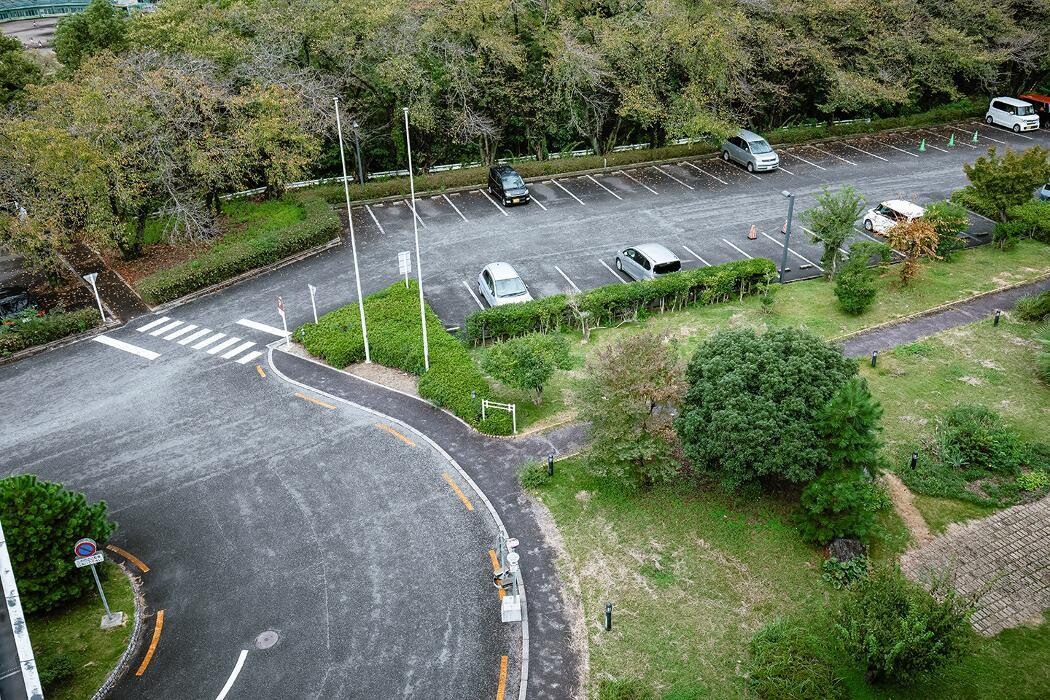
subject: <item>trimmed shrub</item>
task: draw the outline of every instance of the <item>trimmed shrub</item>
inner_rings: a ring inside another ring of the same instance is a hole
[[[28,347],[44,344],[91,329],[101,322],[97,309],[89,307],[70,312],[57,308],[45,314],[41,314],[31,308],[5,318],[0,326],[0,356],[8,355]]]
[[[76,673],[76,667],[74,659],[69,653],[57,653],[56,654],[43,656],[38,659],[38,676],[43,690],[51,692],[65,684]]]
[[[1015,306],[1015,310],[1019,318],[1024,321],[1038,323],[1050,317],[1050,289],[1038,294],[1026,296],[1018,300]]]
[[[556,369],[571,369],[571,358],[567,339],[559,335],[548,335],[535,333],[501,342],[491,347],[486,354],[482,366],[493,377],[508,386],[534,392],[534,400],[538,405],[542,399],[542,390]]]
[[[859,470],[832,469],[819,476],[803,490],[800,499],[802,509],[800,531],[804,538],[814,543],[825,544],[836,538],[851,538],[866,539],[876,527],[877,513],[886,501],[885,497],[879,493],[880,488]]]
[[[168,269],[157,272],[139,281],[136,288],[150,304],[159,304],[226,280],[253,269],[276,263],[287,257],[327,242],[338,236],[341,230],[341,221],[335,211],[321,198],[315,195],[301,193],[289,196],[290,200],[301,205],[303,218],[290,226],[274,229],[250,230],[227,235],[206,251],[194,259]]]
[[[1025,237],[1028,229],[1024,222],[1014,221],[1008,222],[999,222],[994,225],[992,233],[992,241],[995,246],[1002,250],[1008,250],[1016,246],[1016,245],[1021,238]]]
[[[859,315],[865,312],[874,302],[877,292],[877,287],[874,275],[868,268],[847,264],[835,278],[834,292],[840,307],[846,314]]]
[[[1008,213],[1011,220],[1020,224],[1024,229],[1020,236],[1038,240],[1045,243],[1050,243],[1050,201],[1033,201],[1011,208]]]
[[[752,639],[749,646],[751,659],[748,665],[748,685],[757,697],[770,700],[835,700],[848,697],[843,681],[835,672],[829,651],[819,638],[796,622],[781,620],[763,627]]]

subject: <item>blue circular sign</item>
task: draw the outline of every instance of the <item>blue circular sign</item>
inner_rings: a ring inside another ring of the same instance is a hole
[[[97,551],[97,545],[95,541],[89,538],[82,538],[76,542],[74,549],[75,553],[78,557],[88,557],[94,555]]]

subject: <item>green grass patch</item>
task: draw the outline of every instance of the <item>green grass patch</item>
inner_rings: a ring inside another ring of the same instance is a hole
[[[134,594],[130,581],[115,564],[108,563],[99,567],[106,596],[112,611],[124,611],[128,619],[126,626],[112,630],[102,630],[99,625],[105,610],[95,591],[64,609],[46,614],[28,617],[27,624],[42,680],[56,670],[69,670],[65,678],[44,686],[45,695],[51,700],[81,700],[92,697],[114,668],[130,642],[134,612]],[[85,568],[82,575],[91,576]]]
[[[97,310],[92,307],[66,312],[59,307],[47,313],[40,313],[31,307],[22,312],[0,319],[0,357],[8,356],[23,349],[44,344],[88,330],[100,324],[101,319]]]

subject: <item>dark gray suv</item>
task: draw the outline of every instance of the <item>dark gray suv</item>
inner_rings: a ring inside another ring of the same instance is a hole
[[[497,165],[489,169],[488,184],[488,192],[500,199],[504,206],[528,203],[530,199],[529,190],[519,174],[511,167],[507,165]]]

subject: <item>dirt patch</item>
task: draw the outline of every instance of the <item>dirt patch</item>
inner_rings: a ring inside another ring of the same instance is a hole
[[[958,380],[973,386],[978,386],[983,385],[984,381],[976,377],[968,376],[959,377]]]
[[[355,376],[410,395],[419,398],[419,394],[417,390],[417,377],[409,373],[373,363],[360,363],[347,366],[346,371]]]
[[[138,258],[128,261],[123,260],[118,253],[111,250],[101,251],[107,266],[114,270],[130,284],[134,286],[141,280],[156,272],[174,267],[199,255],[210,247],[212,243],[189,243],[176,246],[160,243],[143,247],[142,255]]]
[[[910,533],[916,546],[920,546],[930,541],[934,537],[920,512],[915,506],[913,500],[913,495],[896,474],[886,472],[880,478],[886,487],[896,511],[903,521]]]

